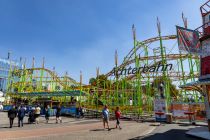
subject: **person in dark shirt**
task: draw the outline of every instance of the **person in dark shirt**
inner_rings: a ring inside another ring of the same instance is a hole
[[[58,123],[59,119],[61,124],[62,122],[62,120],[60,116],[61,116],[61,109],[60,105],[57,106],[56,115],[56,123]]]
[[[8,112],[8,116],[10,123],[10,128],[14,127],[13,126],[13,122],[15,118],[17,115],[17,111],[15,107],[16,106],[12,106],[12,107]]]
[[[18,127],[22,126],[23,128],[23,120],[25,116],[25,109],[22,105],[18,111]]]
[[[82,117],[83,119],[84,115],[83,107],[79,106],[78,110],[79,114],[79,117]]]
[[[48,104],[45,109],[45,115],[46,123],[50,122],[49,121],[50,113],[50,106]]]

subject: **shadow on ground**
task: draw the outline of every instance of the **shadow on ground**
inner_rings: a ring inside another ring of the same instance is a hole
[[[92,131],[108,131],[108,129],[91,129],[93,130],[89,130]],[[117,129],[115,128],[110,128],[110,130]]]
[[[136,137],[129,140],[199,140],[196,138],[192,137],[185,134],[186,130],[187,131],[189,130],[172,129],[163,133],[159,133],[151,134],[147,136],[144,136]]]
[[[1,127],[0,128],[11,128],[8,126],[3,126]],[[14,127],[16,127],[15,125]]]
[[[188,127],[192,125],[190,124],[179,124],[179,126],[184,127]]]

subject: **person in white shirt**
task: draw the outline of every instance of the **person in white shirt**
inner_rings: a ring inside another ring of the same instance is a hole
[[[3,111],[3,106],[4,105],[0,104],[0,111]]]
[[[41,110],[41,109],[38,104],[35,108],[35,114],[34,112],[35,122],[37,124],[39,124],[39,118]]]

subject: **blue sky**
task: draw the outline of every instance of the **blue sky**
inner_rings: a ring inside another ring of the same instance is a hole
[[[88,83],[90,77],[94,77],[96,74],[96,67],[99,67],[101,73],[105,73],[111,70],[114,65],[114,54],[117,49],[119,56],[120,63],[133,46],[131,28],[132,24],[135,24],[137,31],[137,36],[138,40],[143,40],[157,36],[156,21],[156,17],[158,16],[161,22],[163,35],[176,34],[175,25],[183,25],[181,17],[182,11],[188,19],[189,24],[189,28],[194,29],[201,25],[201,18],[199,8],[206,0],[133,0],[0,0],[0,57],[6,57],[8,51],[11,51],[13,59],[26,58],[28,66],[30,66],[33,55],[36,60],[36,66],[40,68],[42,57],[45,57],[47,68],[52,69],[54,66],[56,70],[61,76],[66,70],[72,78],[79,80],[80,69],[82,71],[85,83]]]

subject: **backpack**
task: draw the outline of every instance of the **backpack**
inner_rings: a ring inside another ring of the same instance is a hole
[[[15,118],[16,117],[16,113],[17,113],[15,109],[10,109],[8,112],[8,117],[11,118]]]
[[[25,115],[25,110],[26,109],[23,108],[19,109],[18,114],[19,117],[23,118]]]

